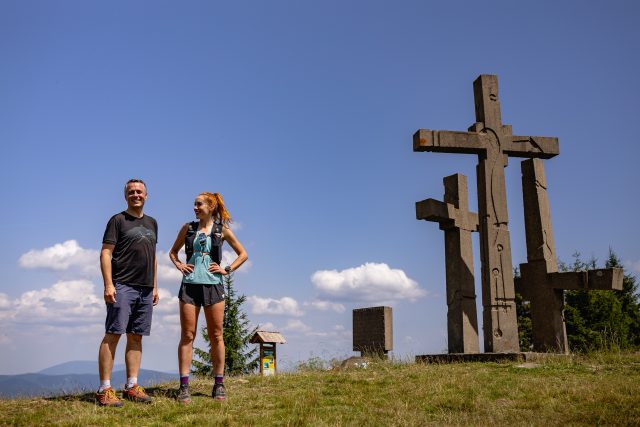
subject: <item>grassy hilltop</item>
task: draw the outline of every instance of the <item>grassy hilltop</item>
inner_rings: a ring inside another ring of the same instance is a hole
[[[592,425],[601,424],[624,425],[640,425],[640,354],[626,354],[617,353],[581,356],[535,363],[467,363],[443,365],[418,365],[410,363],[374,362],[365,369],[334,371],[305,370],[269,378],[254,376],[226,379],[229,400],[223,403],[215,402],[209,397],[211,381],[197,380],[192,383],[193,402],[188,406],[179,405],[171,399],[178,383],[169,383],[149,390],[155,397],[155,404],[144,406],[127,402],[124,408],[99,408],[94,405],[92,394],[43,399],[0,400],[0,425],[281,425],[494,425]]]

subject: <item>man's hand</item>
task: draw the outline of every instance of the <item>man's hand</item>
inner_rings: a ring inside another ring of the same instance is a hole
[[[105,303],[110,304],[115,304],[116,302],[116,291],[115,287],[112,285],[110,286],[106,286],[104,292],[104,297]]]
[[[159,295],[158,291],[156,287],[154,287],[153,290],[153,306],[156,306],[159,302]]]

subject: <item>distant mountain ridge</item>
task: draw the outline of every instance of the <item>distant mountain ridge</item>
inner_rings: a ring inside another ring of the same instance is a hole
[[[94,374],[98,372],[98,363],[95,361],[70,361],[49,367],[37,372],[37,374],[54,375],[79,374]],[[113,372],[118,371],[125,370],[125,364],[119,364],[113,366]]]
[[[29,397],[41,396],[46,397],[92,391],[96,390],[99,384],[98,367],[95,361],[74,361],[64,363],[47,368],[35,373],[12,375],[0,375],[0,398]],[[140,385],[146,387],[178,379],[177,375],[159,371],[141,369],[138,376]],[[115,365],[111,381],[114,388],[119,389],[123,387],[126,382],[126,373],[123,365]]]

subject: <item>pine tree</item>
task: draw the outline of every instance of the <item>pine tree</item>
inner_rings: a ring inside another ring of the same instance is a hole
[[[640,301],[635,276],[628,274],[624,274],[623,291],[572,291],[566,292],[566,301],[568,309],[564,310],[570,347],[574,351],[587,351],[597,349],[625,349],[638,348],[640,344]],[[605,267],[623,267],[617,255],[610,248]],[[583,263],[579,260],[579,254],[576,254],[573,269],[582,270],[595,267],[595,262]]]
[[[223,323],[223,337],[225,345],[225,374],[230,375],[244,374],[254,372],[258,365],[257,347],[247,351],[250,339],[257,329],[249,330],[249,321],[246,314],[242,309],[242,305],[246,300],[246,295],[237,296],[233,284],[233,273],[223,276],[223,281],[225,289],[225,311]],[[192,359],[192,373],[205,376],[212,374],[212,366],[210,360],[210,352],[194,347],[195,356],[200,360]],[[209,350],[211,346],[206,326],[203,326],[201,332]]]
[[[573,351],[583,352],[592,350],[607,349],[631,349],[640,347],[640,297],[635,276],[628,274],[624,274],[623,291],[590,290],[586,291],[565,291],[565,305],[564,312],[569,348]],[[532,339],[530,315],[527,304],[518,293],[516,299],[521,351],[527,351]],[[559,261],[559,271],[584,271],[597,268],[597,260],[592,258],[586,262],[582,261],[579,253],[575,253],[573,263],[569,265]],[[623,267],[621,262],[611,248],[605,266],[606,268],[617,267]]]

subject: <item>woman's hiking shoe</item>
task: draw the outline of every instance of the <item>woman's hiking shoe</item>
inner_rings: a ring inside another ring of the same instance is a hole
[[[226,399],[226,393],[225,388],[223,383],[218,383],[213,385],[212,396],[214,400],[223,401]]]
[[[178,391],[178,393],[176,397],[177,402],[184,404],[189,404],[191,400],[190,397],[189,385],[181,385]]]
[[[96,393],[96,403],[100,406],[119,407],[123,407],[123,401],[117,397],[114,388],[108,387]]]
[[[152,403],[152,398],[146,394],[143,387],[135,384],[130,388],[125,388],[123,391],[123,397],[131,401],[141,403]]]

